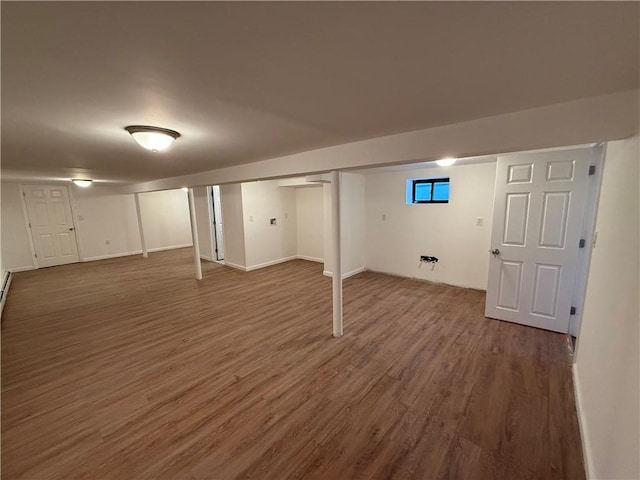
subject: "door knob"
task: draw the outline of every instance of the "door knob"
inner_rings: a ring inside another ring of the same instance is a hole
[[[74,227],[70,227],[69,230],[69,231],[73,231],[74,229]]]
[[[489,251],[492,255],[496,256],[499,256],[501,252],[500,251],[499,249],[495,248]]]

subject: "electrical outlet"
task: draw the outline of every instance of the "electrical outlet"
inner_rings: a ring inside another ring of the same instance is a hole
[[[275,218],[270,218],[270,225],[273,226],[277,225],[277,219]]]
[[[250,216],[249,217],[250,222],[253,222],[254,220],[253,216],[252,215]]]
[[[385,215],[387,214],[382,214],[381,219],[382,217],[382,221],[386,221],[387,216]]]
[[[483,217],[477,217],[476,220],[476,226],[483,226],[484,221]]]
[[[105,245],[110,245],[110,240],[108,239],[105,240]]]

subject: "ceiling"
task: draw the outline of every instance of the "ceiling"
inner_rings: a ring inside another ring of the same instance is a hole
[[[639,2],[402,2],[280,2],[2,2],[2,177],[65,178],[84,175],[101,181],[134,182],[183,175],[395,133],[448,124],[639,87]],[[132,124],[146,124],[175,129],[183,135],[168,152],[154,153],[141,149],[122,128]]]

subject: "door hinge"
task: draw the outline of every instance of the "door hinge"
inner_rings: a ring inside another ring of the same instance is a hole
[[[585,246],[585,239],[580,239],[579,242],[579,248],[584,248]]]
[[[576,313],[576,307],[572,306],[570,309],[570,315],[575,315]]]
[[[37,253],[34,254],[35,258],[39,258],[38,257]]]
[[[595,174],[596,170],[596,166],[595,165],[591,165],[590,164],[588,173],[590,176]]]
[[[32,226],[30,222],[28,224],[29,228],[32,228]]]

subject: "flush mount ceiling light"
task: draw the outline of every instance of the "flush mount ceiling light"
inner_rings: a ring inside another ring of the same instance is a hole
[[[136,125],[124,127],[126,131],[131,134],[135,141],[144,148],[151,151],[156,152],[167,150],[176,139],[182,135],[176,131],[159,127]]]
[[[446,167],[455,164],[456,160],[455,158],[442,158],[444,159],[436,160],[437,165],[439,166]]]
[[[71,179],[71,180],[76,186],[84,188],[88,187],[92,184],[92,180],[90,179]]]

